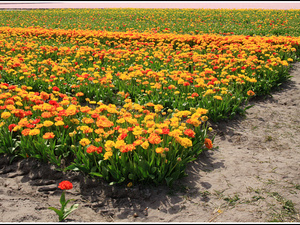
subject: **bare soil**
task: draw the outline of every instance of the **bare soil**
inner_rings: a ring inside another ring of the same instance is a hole
[[[246,117],[240,117],[233,120],[221,122],[213,126],[216,137],[213,150],[203,152],[197,160],[189,164],[186,171],[188,176],[177,181],[172,189],[164,186],[154,187],[134,186],[130,188],[110,186],[104,182],[90,179],[77,172],[63,173],[55,170],[53,166],[41,163],[34,159],[16,160],[9,164],[9,158],[1,156],[0,161],[0,222],[58,222],[58,217],[54,211],[47,209],[51,206],[60,208],[59,199],[62,191],[56,187],[63,180],[70,180],[75,187],[66,193],[66,199],[75,199],[74,203],[78,203],[80,207],[68,216],[65,222],[195,222],[300,222],[300,142],[300,63],[295,63],[291,72],[292,78],[281,86],[280,90],[274,91],[271,96],[250,101],[252,108],[248,109]]]

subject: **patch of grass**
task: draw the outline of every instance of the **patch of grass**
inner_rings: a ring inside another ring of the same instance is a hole
[[[241,201],[240,203],[244,203],[247,204],[261,200],[265,199],[266,198],[260,195],[257,196],[256,194],[254,197],[253,195],[251,199]]]
[[[214,194],[220,199],[222,199],[224,195],[223,196],[223,192],[226,190],[220,191],[214,190],[215,193]]]
[[[253,188],[249,186],[248,188],[247,186],[247,191],[250,192],[254,192],[258,194],[259,194],[263,191],[262,190],[258,188],[256,189]]]
[[[285,210],[291,213],[296,213],[296,211],[294,207],[294,203],[290,200],[288,200],[284,202],[283,207]]]
[[[283,221],[275,218],[275,219],[270,220],[269,222],[283,222]]]
[[[252,196],[253,201],[257,201],[261,199],[265,199],[263,196],[259,195],[257,196]]]
[[[252,196],[251,200],[248,200],[244,203],[249,203],[257,201],[262,199],[262,200],[266,198],[261,195],[263,192],[263,190],[258,188],[255,189],[251,187],[247,187],[247,192],[251,193],[252,192],[256,193],[257,195]]]
[[[292,190],[290,190],[289,193],[293,194],[297,194],[297,192]]]
[[[277,211],[276,209],[272,208],[274,212],[274,213],[271,214],[272,217],[270,221],[268,222],[288,222],[299,221],[299,214],[297,219],[296,216],[297,212],[294,205],[294,203],[290,200],[288,200],[283,197],[277,192],[270,192],[272,193],[267,193],[272,197],[278,202],[279,202],[282,207]]]
[[[266,143],[268,140],[268,142],[273,140],[272,136],[267,136],[265,139]]]
[[[275,170],[279,167],[274,167],[271,171],[271,172],[275,172]]]
[[[227,201],[228,202],[230,206],[232,206],[236,204],[238,200],[240,200],[239,196],[236,194],[232,197],[229,197],[231,196],[223,198],[223,200]]]
[[[258,128],[258,126],[254,126],[250,129],[254,130]]]
[[[207,191],[200,191],[201,198],[202,197],[208,197],[206,196],[210,195],[212,194],[210,192],[206,190]]]
[[[268,184],[275,184],[275,181],[271,179],[267,179],[269,180],[265,183]]]

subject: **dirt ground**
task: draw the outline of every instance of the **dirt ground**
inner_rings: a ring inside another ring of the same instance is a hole
[[[271,97],[255,99],[248,104],[255,105],[247,111],[247,115],[227,122],[223,122],[213,126],[217,135],[214,144],[214,150],[203,152],[199,159],[189,164],[187,170],[188,176],[180,180],[171,188],[161,186],[157,187],[116,187],[88,179],[76,172],[64,174],[55,170],[52,166],[40,163],[33,159],[15,160],[10,165],[5,157],[0,158],[0,222],[58,222],[58,216],[47,207],[60,207],[59,200],[61,192],[57,187],[62,180],[70,180],[75,187],[66,193],[66,199],[73,198],[79,205],[78,209],[71,213],[65,221],[74,223],[81,222],[119,222],[199,222],[300,222],[300,168],[299,164],[300,154],[300,63],[296,63],[291,71],[292,79],[282,85],[281,89],[273,92]]]

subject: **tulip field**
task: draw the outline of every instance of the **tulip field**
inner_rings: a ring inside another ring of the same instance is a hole
[[[291,63],[298,60],[300,47],[299,10],[215,10],[193,9],[50,9],[48,10],[14,11],[0,11],[0,154],[24,158],[32,157],[56,165],[58,169],[80,171],[89,176],[102,178],[112,184],[127,184],[148,183],[172,185],[174,181],[184,176],[187,163],[196,159],[202,151],[213,149],[214,137],[210,131],[209,123],[217,123],[222,120],[232,119],[239,114],[246,114],[248,99],[258,96],[269,95],[273,89],[289,79],[289,71]]]

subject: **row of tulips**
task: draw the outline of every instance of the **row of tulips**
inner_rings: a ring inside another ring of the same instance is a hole
[[[249,35],[262,35],[266,36],[279,35],[284,35],[299,36],[299,29],[297,29],[299,22],[299,9],[290,10],[236,9],[161,9],[113,8],[108,9],[59,9],[37,10],[11,11],[0,10],[0,23],[2,26],[19,27],[38,27],[49,28],[72,29],[85,29],[115,31],[133,31],[142,32],[146,31],[156,33],[176,33],[180,34],[184,33],[189,34],[218,33],[226,35],[236,34]]]
[[[213,147],[213,139],[208,139],[207,116],[207,110],[200,108],[182,111],[176,110],[168,115],[161,111],[164,106],[151,103],[140,105],[127,99],[125,103],[131,107],[118,107],[112,104],[107,105],[100,102],[95,105],[80,105],[75,97],[71,97],[57,91],[49,93],[43,92],[34,92],[31,87],[0,83],[0,113],[1,117],[0,128],[0,153],[18,156],[25,158],[32,157],[54,164],[66,170],[80,170],[87,174],[100,177],[112,183],[136,182],[150,182],[158,184],[164,182],[170,185],[177,179],[184,175],[186,164],[195,159],[202,151]],[[63,168],[62,159],[67,163]]]
[[[29,86],[34,90],[48,92],[57,91],[78,97],[81,103],[86,101],[92,104],[100,101],[106,104],[122,105],[129,107],[124,100],[129,99],[136,103],[143,105],[149,102],[162,105],[165,113],[170,109],[187,110],[191,108],[203,108],[208,109],[208,116],[213,121],[229,118],[246,110],[241,107],[254,93],[259,96],[269,94],[272,88],[279,85],[288,78],[289,63],[297,59],[300,39],[296,37],[254,37],[237,35],[224,37],[220,35],[184,35],[152,33],[116,32],[81,30],[67,30],[32,28],[17,28],[1,27],[0,32],[0,44],[3,54],[0,55],[0,63],[1,77],[4,82]]]

